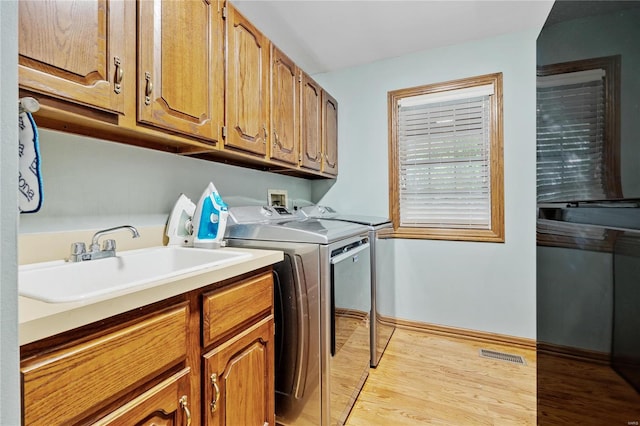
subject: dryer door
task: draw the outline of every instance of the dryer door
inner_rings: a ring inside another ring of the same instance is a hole
[[[306,253],[303,249],[291,252],[286,251],[282,262],[274,265],[275,301],[276,344],[275,353],[275,369],[276,413],[278,423],[285,425],[320,425],[320,394],[319,385],[320,381],[319,346],[319,293],[317,273],[317,253]],[[310,262],[305,257],[315,258],[315,264]]]

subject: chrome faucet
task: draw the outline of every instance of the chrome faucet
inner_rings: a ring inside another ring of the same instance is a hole
[[[72,243],[70,256],[68,260],[70,262],[78,262],[98,259],[110,257],[114,257],[116,254],[116,244],[114,239],[108,239],[104,241],[102,249],[100,247],[99,240],[102,236],[124,229],[128,229],[131,233],[133,238],[139,238],[139,233],[135,227],[127,225],[123,225],[98,231],[93,236],[89,251],[86,251],[86,246],[84,242],[78,242]]]

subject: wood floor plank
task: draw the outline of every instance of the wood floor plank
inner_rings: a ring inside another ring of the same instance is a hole
[[[378,367],[372,370],[346,424],[353,426],[392,425],[534,425],[536,421],[536,351],[496,344],[485,344],[481,342],[430,335],[423,332],[397,329],[394,334]],[[520,365],[498,360],[483,358],[478,355],[481,348],[521,355],[526,359],[526,365]]]

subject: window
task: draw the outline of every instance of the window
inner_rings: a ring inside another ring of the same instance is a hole
[[[393,91],[388,93],[390,144],[390,186],[391,214],[395,237],[500,242],[504,242],[503,182],[502,74],[498,73],[454,81]]]
[[[619,179],[619,134],[618,127],[619,57],[615,56],[568,62],[538,68],[537,111],[537,198],[539,202],[598,200],[622,197]]]

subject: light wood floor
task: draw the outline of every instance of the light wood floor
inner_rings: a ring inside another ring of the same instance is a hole
[[[536,425],[536,351],[434,335],[397,328],[377,368],[370,371],[369,377],[346,423],[351,426],[396,425]],[[526,366],[503,361],[483,358],[478,355],[481,348],[521,355],[526,359]]]

